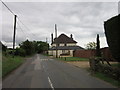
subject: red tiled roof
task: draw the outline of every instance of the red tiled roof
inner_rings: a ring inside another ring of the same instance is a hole
[[[74,40],[72,39],[74,38],[71,38],[65,35],[66,34],[62,34],[57,38],[55,38],[53,43],[51,44],[60,43],[78,43]]]

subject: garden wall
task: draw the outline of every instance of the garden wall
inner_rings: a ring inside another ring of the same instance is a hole
[[[95,56],[95,50],[77,50],[75,51],[74,52],[74,57],[75,57],[88,58],[94,56]]]
[[[74,57],[88,58],[91,57],[95,56],[96,52],[95,50],[75,50],[74,53]],[[108,47],[104,47],[106,48],[101,48],[101,53],[103,57],[109,59],[113,59],[110,51]]]
[[[112,55],[108,47],[104,47],[106,48],[101,48],[101,53],[103,56],[104,57],[108,59],[113,59]]]

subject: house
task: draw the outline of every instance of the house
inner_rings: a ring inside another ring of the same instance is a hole
[[[77,43],[73,38],[72,33],[69,38],[67,35],[63,34],[61,34],[61,35],[57,37],[53,40],[53,34],[52,36],[52,40],[51,47],[48,52],[48,54],[53,56],[56,57],[73,57],[74,55],[74,51],[80,49],[84,49],[81,47],[76,45]]]

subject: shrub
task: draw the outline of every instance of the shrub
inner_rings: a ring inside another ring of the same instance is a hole
[[[99,58],[90,58],[89,61],[90,65],[90,69],[94,72],[99,72],[103,73],[112,78],[118,80],[120,80],[120,68],[118,67],[113,67],[105,64],[101,64],[99,60]]]
[[[24,56],[26,56],[26,54],[25,50],[21,48],[17,48],[15,52],[15,55]]]

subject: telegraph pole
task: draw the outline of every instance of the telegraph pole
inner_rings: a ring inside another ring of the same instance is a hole
[[[14,54],[15,45],[15,41],[16,29],[16,21],[17,15],[14,15],[14,28],[13,41],[13,59],[14,57],[15,52]]]

